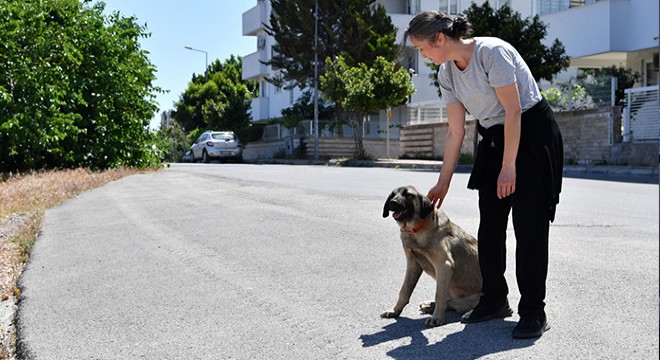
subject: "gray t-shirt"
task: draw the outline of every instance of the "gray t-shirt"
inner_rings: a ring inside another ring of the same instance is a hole
[[[460,71],[452,60],[439,65],[438,80],[441,88],[443,104],[450,104],[460,102],[472,116],[479,120],[481,125],[487,128],[497,124],[503,124],[505,112],[496,95],[495,88],[501,87],[517,83],[521,104],[523,111],[532,107],[542,99],[540,91],[529,68],[522,57],[512,45],[498,38],[490,37],[475,37],[473,53],[467,68]]]

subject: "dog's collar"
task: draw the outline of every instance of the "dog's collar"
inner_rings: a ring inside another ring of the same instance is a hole
[[[403,228],[401,228],[401,232],[409,233],[413,234],[418,232],[425,224],[430,215],[431,214],[429,214],[419,222],[417,224],[414,228],[409,229]]]

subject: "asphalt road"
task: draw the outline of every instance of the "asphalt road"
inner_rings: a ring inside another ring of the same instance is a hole
[[[417,313],[417,303],[433,298],[432,280],[424,275],[409,306],[398,320],[380,319],[378,313],[394,305],[406,264],[394,220],[381,218],[383,202],[394,187],[411,184],[426,192],[438,176],[433,172],[372,168],[228,164],[177,164],[161,172],[128,177],[91,191],[46,212],[43,228],[19,284],[23,292],[17,318],[19,359],[479,359],[658,359],[658,247],[658,185],[566,178],[556,221],[551,228],[547,310],[552,329],[538,340],[511,340],[517,317],[464,326],[456,314],[447,314],[445,326],[426,330],[423,317]],[[443,208],[452,220],[474,235],[478,226],[477,193],[466,189],[467,174],[456,174]],[[509,299],[515,311],[519,296],[515,279],[515,241],[510,227],[507,277],[511,291]]]

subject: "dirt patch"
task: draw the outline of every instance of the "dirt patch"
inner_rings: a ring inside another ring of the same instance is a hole
[[[16,286],[19,277],[23,269],[24,263],[21,259],[21,246],[12,240],[25,230],[31,220],[29,215],[25,214],[16,214],[7,219],[0,221],[0,295],[1,299],[0,306],[0,359],[14,359],[13,355],[15,350],[15,331],[14,320],[17,309],[18,292]]]

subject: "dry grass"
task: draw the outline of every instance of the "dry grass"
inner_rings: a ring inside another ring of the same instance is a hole
[[[144,171],[127,168],[120,168],[99,172],[94,172],[84,169],[53,171],[14,176],[5,181],[0,181],[0,294],[3,303],[11,300],[16,301],[21,292],[17,287],[17,281],[27,260],[33,244],[39,233],[44,213],[46,209],[56,206],[69,199],[79,194],[117,179]],[[15,336],[9,324],[0,324],[0,360],[12,358],[15,345]]]

